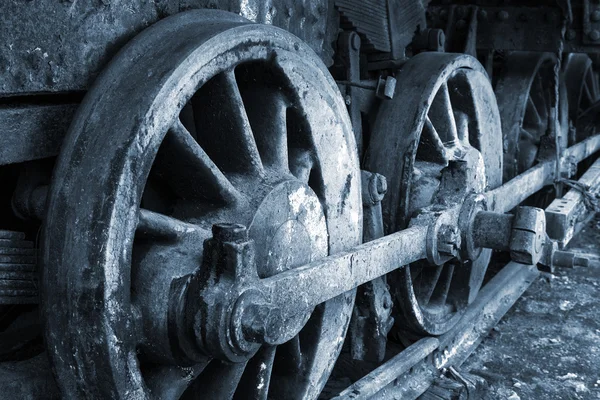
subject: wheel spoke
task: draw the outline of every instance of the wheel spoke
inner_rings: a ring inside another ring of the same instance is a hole
[[[190,224],[180,220],[158,213],[144,209],[140,209],[138,219],[138,223],[136,233],[147,236],[169,239],[174,239],[183,235],[197,231],[202,230],[202,228],[196,225]]]
[[[455,267],[453,263],[445,263],[442,272],[439,278],[435,289],[432,296],[433,300],[432,302],[430,298],[430,303],[434,302],[440,306],[444,306],[448,297],[449,291],[450,290]]]
[[[416,158],[423,161],[428,161],[437,163],[446,164],[448,160],[448,151],[441,139],[429,116],[426,116],[421,136]]]
[[[535,78],[531,88],[529,96],[533,102],[540,118],[540,121],[546,121],[548,117],[548,106],[546,98],[547,93],[543,85],[542,76],[538,74]]]
[[[528,96],[525,114],[524,117],[523,124],[531,128],[538,129],[543,125],[542,119],[536,106],[531,96]]]
[[[158,176],[182,198],[204,198],[223,202],[229,204],[237,203],[242,196],[210,158],[181,122],[177,120],[166,135],[156,159],[155,167],[153,173]]]
[[[217,360],[212,360],[204,370],[200,376],[193,381],[180,400],[209,399],[231,399],[235,392],[241,379],[246,366],[246,362],[230,364]]]
[[[434,292],[444,267],[443,266],[431,267],[424,267],[419,277],[418,282],[418,293],[415,293],[420,302],[424,305],[428,305]]]
[[[447,83],[441,84],[441,86],[429,110],[429,117],[436,128],[440,138],[446,147],[454,147],[458,140],[457,129]]]
[[[464,112],[458,112],[458,111],[454,113],[454,117],[456,122],[458,139],[459,139],[463,146],[469,146],[469,122],[470,124],[469,116]]]
[[[256,144],[262,160],[263,165],[281,171],[289,172],[288,159],[288,147],[287,114],[288,103],[283,93],[277,88],[267,87],[262,86],[260,87],[249,87],[241,93],[245,102],[249,120],[256,139]]]
[[[199,143],[209,156],[222,171],[226,172],[249,173],[262,174],[263,170],[261,159],[246,111],[233,70],[229,70],[218,75],[202,87],[192,98],[192,103]]]
[[[290,171],[296,178],[302,182],[307,183],[309,182],[310,174],[314,166],[314,157],[313,153],[308,150],[299,148],[293,148],[293,147],[289,149],[289,162]]]
[[[239,384],[234,397],[235,400],[249,399],[258,400],[267,400],[271,375],[277,347],[271,346],[261,348],[258,352],[248,363]]]

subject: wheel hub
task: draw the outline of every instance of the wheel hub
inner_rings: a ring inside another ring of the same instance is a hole
[[[287,181],[276,186],[262,201],[252,220],[249,230],[249,235],[256,245],[256,259],[258,276],[263,278],[277,274],[327,255],[327,228],[323,211],[318,198],[311,188],[297,181]]]

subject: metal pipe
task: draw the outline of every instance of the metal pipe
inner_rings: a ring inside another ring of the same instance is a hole
[[[370,398],[376,394],[384,387],[391,383],[400,376],[404,374],[438,348],[439,342],[437,338],[429,337],[420,340],[410,346],[347,388],[331,400],[361,400]]]

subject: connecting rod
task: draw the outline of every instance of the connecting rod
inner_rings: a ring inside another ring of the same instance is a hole
[[[545,186],[552,184],[556,177],[556,162],[576,164],[600,150],[600,134],[596,134],[579,143],[572,146],[567,149],[562,160],[549,160],[538,164],[499,187],[491,191],[486,193],[487,201],[493,211],[500,212],[507,212],[513,209],[530,196],[540,190]]]
[[[413,219],[409,228],[363,244],[350,250],[262,279],[256,275],[253,241],[249,240],[244,226],[232,224],[213,226],[213,238],[206,240],[202,272],[191,276],[180,298],[187,299],[187,304],[177,307],[188,315],[201,315],[192,319],[210,321],[208,328],[195,325],[184,330],[195,332],[195,340],[202,352],[214,357],[236,362],[251,356],[262,344],[277,345],[291,340],[302,328],[316,307],[360,285],[422,259],[426,259],[434,265],[439,265],[455,257],[465,260],[475,259],[483,247],[509,251],[514,261],[526,264],[550,263],[558,246],[547,237],[543,210],[529,207],[519,207],[514,215],[504,214],[554,179],[556,161],[547,161],[522,174],[500,187],[483,195],[467,194],[462,202],[445,209],[436,208],[424,209],[419,216]],[[600,146],[600,134],[567,149],[566,158],[571,162],[579,162],[595,152]],[[456,163],[454,173],[468,173],[468,163]]]

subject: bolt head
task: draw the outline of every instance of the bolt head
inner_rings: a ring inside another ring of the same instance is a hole
[[[385,177],[385,176],[379,174],[375,174],[376,184],[377,193],[380,195],[384,195],[387,191],[387,181]]]
[[[566,38],[567,40],[571,40],[575,39],[576,35],[576,34],[575,30],[571,29],[568,29],[566,33]]]
[[[591,20],[594,21],[600,21],[600,10],[596,9],[598,10],[593,11],[591,15]]]
[[[596,41],[600,39],[600,31],[596,30],[592,30],[589,34],[589,38],[592,40]]]
[[[502,10],[497,13],[497,18],[501,21],[506,21],[509,17],[509,13],[506,11]]]

